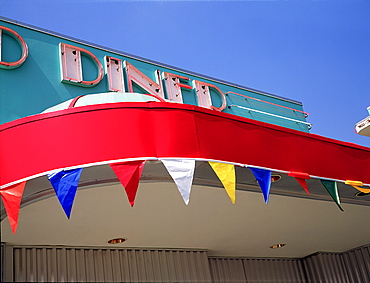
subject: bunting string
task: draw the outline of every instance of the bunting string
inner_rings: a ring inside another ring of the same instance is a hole
[[[68,219],[70,218],[73,204],[83,168],[68,170],[60,170],[47,175],[50,182],[63,209]],[[174,181],[186,205],[189,204],[191,189],[193,181],[195,169],[195,160],[191,159],[162,159],[161,161]],[[123,186],[127,195],[130,205],[134,206],[136,196],[140,180],[145,164],[146,160],[136,160],[109,164]],[[20,205],[26,182],[25,181],[2,189],[0,189],[0,193],[8,218],[12,231],[15,235],[17,228]],[[235,166],[233,164],[214,162],[209,161],[210,166],[214,171],[225,189],[232,203],[235,204],[236,182]],[[248,166],[256,179],[262,191],[265,203],[268,204],[271,186],[271,170],[251,167]],[[337,205],[340,210],[344,211],[341,205],[336,181],[324,179],[319,179],[321,183]],[[311,178],[309,174],[300,172],[289,172],[288,176],[294,177],[303,188],[310,195],[306,181]],[[345,180],[345,183],[364,193],[370,193],[370,188],[363,188],[364,184],[360,181]]]

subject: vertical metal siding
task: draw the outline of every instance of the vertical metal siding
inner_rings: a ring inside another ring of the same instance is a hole
[[[163,253],[163,251],[154,250],[151,254],[151,260],[153,267],[153,276],[155,280],[154,282],[158,282],[161,278],[163,282],[169,282],[168,279],[168,273],[166,261],[164,263],[163,261],[160,257],[160,253]]]
[[[120,267],[122,276],[122,282],[129,282],[130,278],[131,278],[130,273],[130,269],[128,257],[128,252],[127,250],[123,250],[121,251],[117,250],[117,253],[118,251],[120,257],[121,263]]]
[[[189,267],[188,262],[186,257],[186,253],[179,253],[180,265],[180,269],[182,269],[182,278],[183,278],[185,282],[191,282],[190,280],[189,271]]]
[[[67,275],[67,282],[76,282],[77,280],[76,258],[76,250],[74,249],[67,249],[66,256],[66,268],[68,272]]]
[[[350,281],[356,283],[366,283],[370,282],[370,246],[366,246],[361,248],[352,250],[353,251],[346,252],[343,256],[344,261]]]
[[[171,282],[175,282],[177,277],[176,268],[175,258],[174,253],[168,252],[165,251],[163,255],[163,253],[161,253],[161,265],[164,265],[165,261],[168,264],[164,266],[166,267],[162,267],[162,269],[166,275],[168,271],[168,281]]]
[[[276,283],[280,282],[289,283],[306,283],[303,267],[299,259],[244,259],[222,258],[210,258],[210,266],[213,282],[222,283],[234,282],[257,283],[263,283],[267,282]]]
[[[344,283],[351,282],[348,275],[348,271],[344,262],[342,254],[328,253],[318,253],[304,259],[305,265],[307,266],[306,270],[308,281],[308,283],[314,283],[318,282],[329,283]]]
[[[14,259],[14,274],[16,282],[193,282],[211,282],[211,278],[208,266],[208,258],[205,251],[191,250],[192,251],[178,250],[128,249],[98,249],[63,247],[17,247],[13,249]]]
[[[113,282],[113,265],[111,255],[112,251],[110,250],[102,250],[103,258],[103,262],[104,278],[104,282]]]
[[[174,263],[174,270],[175,280],[177,280],[177,278],[185,278],[183,274],[182,264],[181,259],[179,253],[179,251],[176,251],[175,254],[172,255]]]
[[[39,281],[43,282],[47,281],[46,274],[47,276],[47,263],[46,258],[47,260],[46,254],[46,250],[44,249],[42,250],[38,249],[36,250],[37,256],[37,274],[39,274],[38,282]]]
[[[343,282],[360,283],[370,283],[370,245],[342,253],[317,253],[302,259],[296,259],[216,258],[208,258],[206,251],[192,250],[122,249],[104,249],[61,247],[13,247],[2,244],[1,257],[5,260],[5,249],[12,251],[12,264],[2,262],[2,270],[12,268],[13,273],[11,277],[16,282],[178,282],[257,283],[312,283],[339,283]]]
[[[66,252],[65,248],[58,248],[57,250],[56,248],[57,260],[57,268],[58,282],[68,282],[67,275],[67,269]],[[32,250],[34,250],[33,248]]]
[[[86,266],[84,258],[84,250],[80,249],[76,249],[75,251],[76,273],[76,282],[85,282],[87,281],[86,272]]]
[[[26,276],[25,278],[26,273],[25,266],[26,261],[25,257],[26,253],[25,252],[25,248],[20,248],[22,249],[16,249],[14,254],[15,272],[15,276],[14,278],[15,282],[25,282],[26,280]]]
[[[120,259],[119,254],[117,250],[113,250],[110,255],[111,256],[112,268],[112,278],[111,282],[121,282],[123,281],[122,276]]]
[[[93,250],[87,249],[84,250],[83,258],[80,260],[85,261],[86,275],[86,282],[95,282],[95,270],[94,261]]]
[[[257,282],[255,283],[269,282],[273,283],[280,282],[288,283],[292,282],[297,283],[306,283],[303,267],[299,259],[272,259],[245,259],[243,260],[247,281],[248,282]]]
[[[4,281],[5,273],[5,247],[4,243],[1,243],[0,254],[0,258],[1,264],[0,269],[1,267],[0,272],[0,282],[4,282],[5,280]]]
[[[95,275],[95,282],[105,282],[104,279],[104,270],[102,254],[102,250],[100,249],[94,249],[93,252],[94,265]]]
[[[212,276],[213,282],[222,283],[240,283],[238,282],[247,283],[246,278],[244,270],[243,261],[242,259],[224,258],[210,258],[210,269]]]
[[[200,282],[211,282],[211,276],[209,268],[207,253],[201,252],[197,251],[199,252],[195,252],[196,263],[197,273],[198,271],[198,276],[200,280]]]
[[[56,249],[46,249],[47,251],[48,272],[47,274],[48,280],[50,282],[58,282],[57,269],[57,258]],[[23,275],[26,276],[26,274]]]

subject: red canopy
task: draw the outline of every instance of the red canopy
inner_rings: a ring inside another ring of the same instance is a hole
[[[312,177],[319,177],[342,181],[349,180],[359,181],[370,185],[370,148],[327,138],[245,118],[190,105],[161,102],[126,102],[121,103],[94,105],[74,108],[22,118],[0,126],[1,158],[0,162],[1,186],[13,184],[42,175],[52,170],[77,166],[84,167],[88,165],[109,163],[131,159],[162,158],[189,158],[209,160],[215,160],[261,167],[278,171],[307,173]]]

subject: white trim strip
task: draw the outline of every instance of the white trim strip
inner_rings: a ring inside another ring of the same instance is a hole
[[[233,105],[228,105],[231,107],[236,107],[244,109],[250,111],[258,112],[259,113],[268,115],[284,119],[293,121],[299,123],[305,124],[309,126],[310,130],[312,126],[312,124],[307,122],[301,121],[294,119],[285,117],[278,115],[277,115],[262,111],[253,109],[251,108],[241,106],[232,104]]]

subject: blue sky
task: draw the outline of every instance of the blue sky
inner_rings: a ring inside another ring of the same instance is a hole
[[[311,113],[307,120],[313,124],[312,133],[370,147],[370,138],[357,135],[354,131],[354,124],[369,115],[365,107],[370,106],[370,1],[362,0],[310,1],[306,0],[268,1],[135,1],[113,0],[108,1],[68,0],[39,1],[33,0],[0,0],[0,15],[22,22],[163,63],[274,94],[303,102],[305,112]]]

